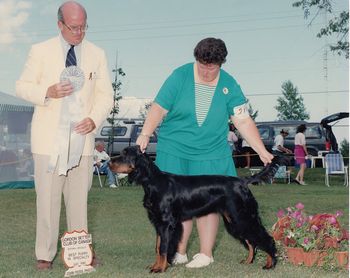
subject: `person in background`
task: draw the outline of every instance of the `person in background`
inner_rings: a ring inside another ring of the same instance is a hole
[[[306,129],[306,124],[302,124],[297,127],[294,144],[295,144],[294,153],[295,157],[295,161],[298,165],[299,163],[300,168],[295,179],[296,183],[303,185],[307,185],[304,181],[304,177],[306,166],[306,158],[305,158],[308,154],[307,148],[306,145],[305,133]]]
[[[51,270],[57,252],[62,194],[64,195],[68,231],[81,230],[88,232],[87,207],[88,193],[92,184],[92,176],[93,154],[95,137],[94,132],[107,117],[111,110],[113,103],[113,92],[106,57],[104,51],[88,41],[84,39],[87,28],[87,14],[85,8],[80,4],[74,1],[69,1],[62,4],[58,10],[58,20],[57,24],[60,31],[58,36],[32,46],[22,74],[16,84],[16,95],[34,104],[35,108],[33,116],[31,132],[31,149],[33,153],[37,213],[35,254],[37,259],[36,264],[37,270]],[[100,266],[100,262],[93,251],[92,267]],[[60,81],[60,76],[66,76],[64,80]]]
[[[246,160],[246,164],[245,168],[250,168],[251,166],[251,155],[255,153],[253,149],[249,144],[247,141],[248,140],[243,139],[242,142],[242,152]]]
[[[229,130],[227,138],[227,140],[229,144],[232,155],[235,150],[235,144],[238,140],[238,138],[234,132],[234,128],[235,129],[233,124],[229,124]]]
[[[272,148],[272,154],[279,156],[283,156],[285,154],[292,154],[292,151],[284,146],[284,140],[288,135],[289,134],[287,130],[281,129],[280,134],[275,137],[274,141],[274,145]]]
[[[227,51],[225,43],[221,39],[207,38],[200,41],[194,49],[195,62],[186,64],[174,70],[162,86],[150,108],[141,133],[137,139],[136,144],[140,145],[141,151],[145,151],[151,135],[161,122],[158,136],[156,164],[163,171],[175,174],[188,175],[209,175],[213,174],[231,176],[237,176],[229,145],[227,141],[228,127],[227,123],[230,119],[242,136],[246,138],[259,155],[264,164],[270,163],[273,156],[265,149],[254,122],[249,115],[246,100],[240,87],[234,78],[220,67],[226,62]],[[192,268],[205,267],[214,261],[212,251],[215,242],[219,221],[219,214],[213,213],[196,219],[200,242],[200,252],[194,256],[192,261],[188,263],[187,253],[187,245],[193,226],[192,220],[183,221],[184,232],[173,262],[175,264],[187,263],[185,267]]]
[[[105,151],[105,145],[104,141],[97,141],[95,144],[95,148],[93,156],[94,156],[94,166],[98,167],[95,171],[95,173],[98,169],[99,173],[103,173],[107,174],[108,182],[110,188],[117,188],[117,185],[115,185],[115,180],[116,178],[114,173],[110,170],[109,165],[110,158],[108,154]]]

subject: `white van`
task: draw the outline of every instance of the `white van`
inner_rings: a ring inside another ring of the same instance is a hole
[[[144,120],[142,119],[117,119],[116,126],[114,127],[106,121],[101,127],[98,131],[96,136],[95,141],[104,141],[107,147],[107,153],[111,156],[119,155],[124,148],[130,146],[135,145],[137,138],[141,132],[143,126]],[[149,145],[146,150],[146,153],[150,155],[151,157],[155,157],[156,153],[157,135],[157,129],[150,138]]]

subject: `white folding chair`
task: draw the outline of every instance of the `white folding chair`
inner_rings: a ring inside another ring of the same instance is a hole
[[[344,165],[343,156],[339,153],[330,153],[325,156],[325,182],[326,186],[330,187],[329,181],[331,176],[339,175],[344,176],[344,184],[347,188],[348,186],[348,167]]]
[[[290,184],[290,171],[289,169],[288,171],[286,166],[280,166],[274,176],[273,180],[276,179],[285,179],[283,180],[289,184]]]
[[[96,171],[98,178],[101,189],[103,186],[101,180],[101,178],[99,170],[97,166],[98,165],[94,165],[93,172],[94,174]]]

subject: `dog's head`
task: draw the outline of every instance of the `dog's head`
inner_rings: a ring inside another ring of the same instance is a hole
[[[119,173],[124,173],[128,174],[129,181],[134,182],[141,184],[147,180],[150,176],[150,172],[154,165],[153,163],[146,153],[142,153],[138,145],[127,147],[119,154],[121,155],[112,158],[109,166],[112,172]]]
[[[115,157],[111,158],[110,164],[110,168],[112,172],[119,173],[124,173],[128,174],[134,171],[137,159],[142,155],[139,146],[130,146],[132,147],[127,147],[122,151],[120,155]]]

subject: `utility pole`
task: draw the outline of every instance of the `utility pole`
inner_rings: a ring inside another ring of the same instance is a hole
[[[323,65],[324,79],[326,95],[325,98],[325,114],[327,117],[328,113],[328,73],[328,43],[327,36],[324,36],[324,41],[325,43],[323,55]],[[325,8],[324,10],[324,18],[325,26],[327,23],[327,12]]]

